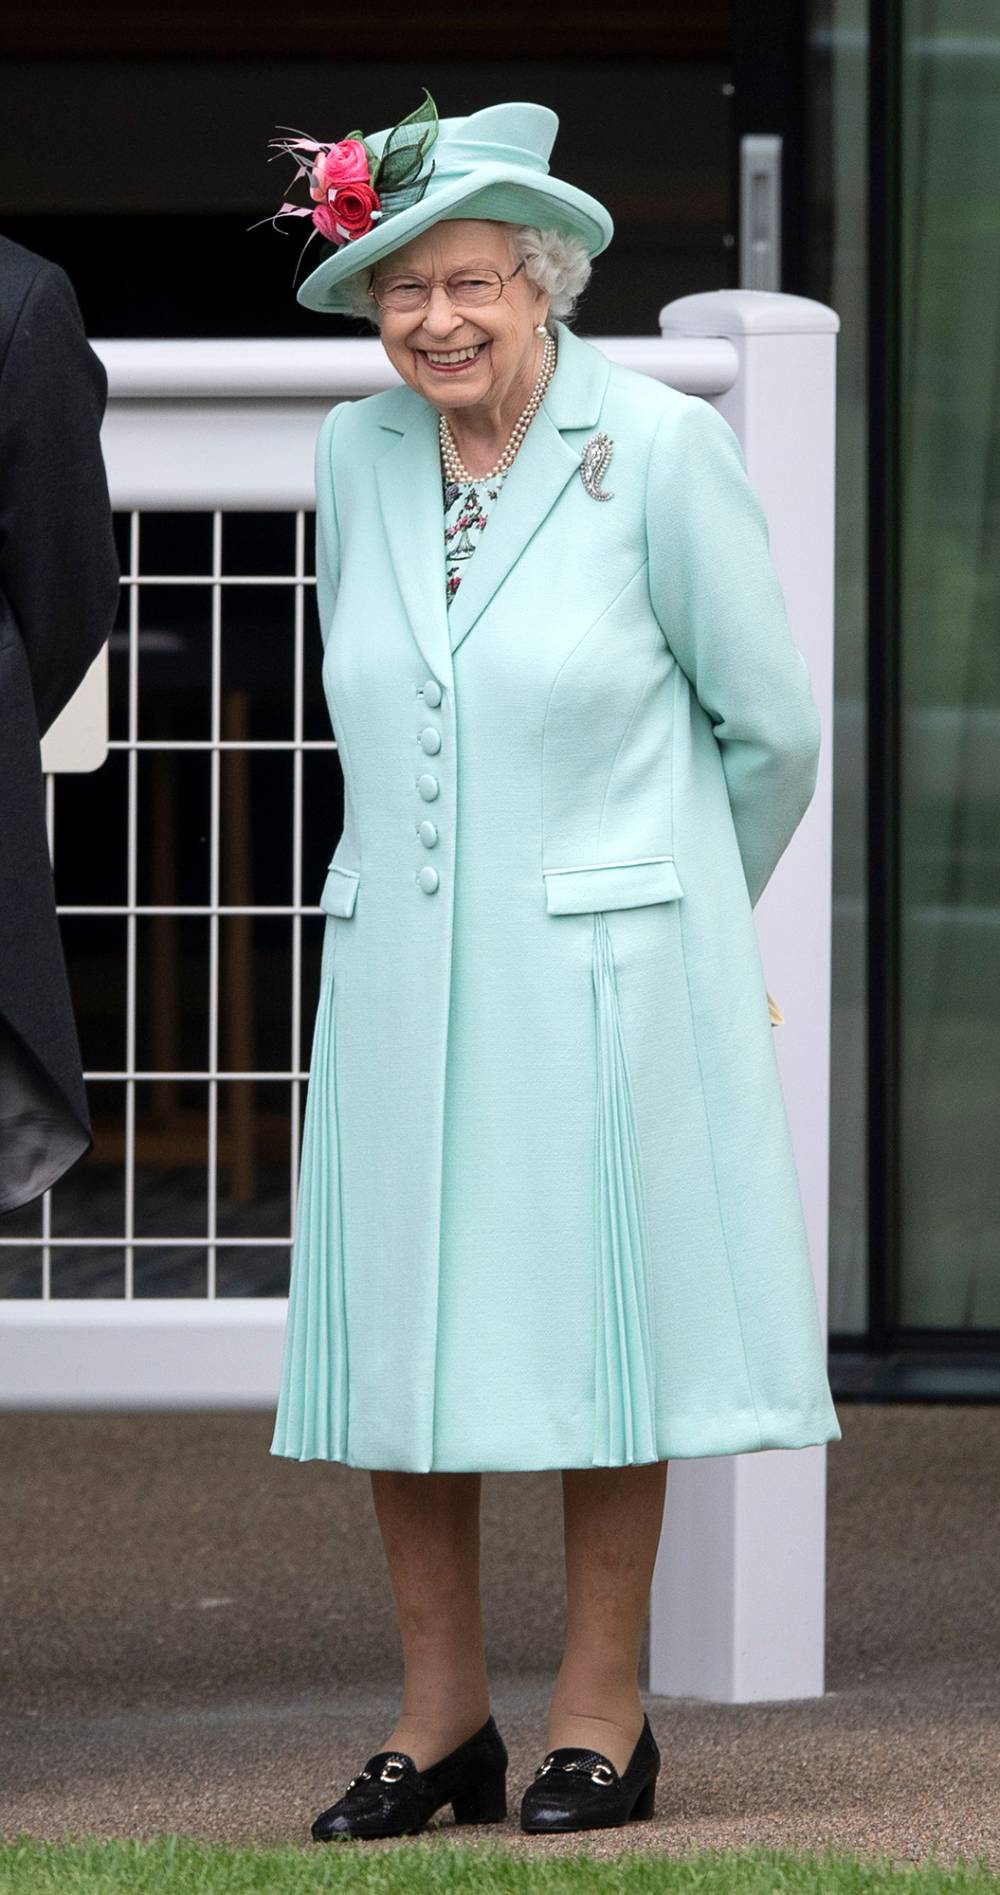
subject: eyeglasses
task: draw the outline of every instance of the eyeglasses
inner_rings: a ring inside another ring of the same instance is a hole
[[[468,269],[456,272],[445,279],[398,276],[388,280],[376,288],[373,282],[367,292],[382,309],[404,312],[413,312],[423,309],[429,301],[435,283],[442,282],[451,303],[464,308],[482,306],[499,300],[504,287],[524,266],[523,259],[506,278],[494,270]]]

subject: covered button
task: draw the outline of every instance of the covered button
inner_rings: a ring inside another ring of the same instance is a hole
[[[416,878],[422,890],[429,895],[438,889],[440,879],[437,871],[432,865],[426,864],[419,870]]]
[[[432,773],[424,773],[417,780],[416,786],[421,797],[427,801],[435,800],[439,794],[439,781]]]
[[[431,726],[426,726],[419,732],[419,741],[425,753],[434,754],[440,751],[442,741],[440,733],[437,729]]]
[[[425,703],[430,707],[435,708],[440,705],[442,698],[442,689],[434,678],[426,680],[422,690]]]

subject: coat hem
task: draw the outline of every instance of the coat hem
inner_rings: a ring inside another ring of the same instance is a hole
[[[842,1432],[833,1407],[820,1409],[811,1419],[785,1412],[760,1412],[748,1423],[706,1430],[704,1423],[674,1423],[658,1437],[656,1453],[629,1459],[564,1458],[558,1451],[508,1449],[501,1453],[491,1451],[459,1460],[435,1458],[431,1463],[419,1465],[412,1458],[381,1456],[377,1459],[345,1451],[339,1454],[297,1450],[286,1440],[281,1446],[272,1443],[268,1452],[274,1456],[298,1461],[323,1460],[372,1471],[443,1472],[535,1472],[569,1468],[652,1465],[656,1461],[705,1458],[777,1450],[798,1450],[841,1440]]]

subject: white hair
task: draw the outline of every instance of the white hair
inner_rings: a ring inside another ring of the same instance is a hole
[[[525,262],[525,275],[547,293],[550,298],[547,327],[556,319],[571,321],[578,301],[590,278],[593,263],[582,238],[555,230],[523,225],[508,224],[515,260]],[[349,313],[368,320],[374,329],[380,330],[379,308],[367,292],[372,273],[367,269],[342,280],[340,288],[349,304]]]

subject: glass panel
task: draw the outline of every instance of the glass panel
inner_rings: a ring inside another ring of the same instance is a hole
[[[945,0],[932,11],[912,1],[905,7],[902,296],[903,389],[902,528],[903,579],[902,1142],[903,1217],[900,1319],[910,1325],[1000,1328],[1000,838],[997,758],[1000,741],[1000,343],[1000,233],[996,189],[1000,120],[1000,32],[993,0]]]
[[[6,1243],[2,1240],[11,1214],[0,1216],[0,1299],[38,1300],[42,1295],[43,1281],[42,1250]]]
[[[212,588],[208,583],[167,585],[154,582],[139,588],[139,738],[155,742],[209,738],[212,730]],[[144,571],[146,552],[145,540],[142,554]]]
[[[187,733],[182,716],[164,729],[163,747],[140,748],[136,757],[137,831],[136,880],[138,905],[164,908],[209,905],[211,893],[211,754],[209,750],[189,751],[169,748],[172,736],[182,740]],[[155,932],[154,922],[148,917],[140,925]],[[170,932],[166,920],[162,920],[163,932]]]
[[[134,1278],[134,1293],[137,1298],[165,1299],[170,1298],[205,1298],[207,1291],[208,1269],[208,1254],[206,1249],[176,1245],[168,1246],[142,1246],[135,1251]]]
[[[837,340],[836,598],[833,757],[834,828],[832,968],[829,1325],[833,1334],[863,1334],[868,1322],[866,1039],[867,760],[865,742],[867,630],[867,492],[859,473],[867,460],[867,400],[866,347],[868,292],[866,257],[868,165],[867,0],[813,0],[810,30],[807,191],[804,220],[807,294],[837,310],[842,324]]]
[[[210,575],[212,571],[213,519],[211,512],[178,510],[166,513],[144,512],[140,523],[140,569],[144,574],[180,577],[187,575]],[[126,564],[122,571],[129,572]]]
[[[257,1245],[250,1247],[234,1245],[220,1247],[217,1253],[216,1293],[218,1298],[260,1296],[283,1298],[289,1294],[290,1247],[286,1245]]]
[[[291,1233],[291,1085],[286,1082],[246,1082],[221,1082],[218,1101],[217,1234],[229,1240],[217,1252],[217,1294],[224,1295],[286,1294],[288,1263],[286,1249]]]
[[[231,743],[249,738],[256,742],[290,742],[294,735],[295,621],[297,587],[292,583],[256,585],[229,583],[223,589],[220,720],[222,740]],[[310,659],[321,665],[322,648],[317,635],[317,647],[309,646]],[[294,578],[291,566],[287,568],[287,579]]]
[[[207,1232],[208,1130],[208,1086],[202,1082],[167,1079],[135,1084],[134,1230],[137,1238],[202,1238]],[[194,1291],[165,1286],[188,1278],[192,1254],[165,1243],[163,1247],[144,1245],[135,1251],[135,1294],[204,1294],[204,1278]]]
[[[54,798],[53,849],[56,898],[59,908],[123,906],[127,899],[128,833],[128,756],[125,750],[110,750],[98,769],[87,772],[54,773],[50,779]]]
[[[293,892],[294,766],[292,750],[249,749],[238,747],[221,753],[219,770],[220,808],[219,894],[221,906],[238,908],[290,906]],[[228,727],[229,741],[240,746],[249,739],[238,707],[232,706]],[[247,693],[244,708],[248,717],[253,696]]]
[[[293,923],[289,916],[225,915],[219,920],[218,1033],[218,1069],[235,1073],[288,1071],[292,1050],[292,957]]]
[[[232,512],[223,517],[222,564],[224,574],[238,576],[261,575],[277,576],[293,574],[295,569],[295,516],[288,513]]]
[[[84,1072],[122,1072],[125,1068],[127,1048],[125,1006],[128,960],[126,919],[120,916],[73,914],[60,916],[61,935]],[[56,860],[56,886],[61,901],[64,868],[68,852],[57,843]],[[93,1160],[92,1156],[81,1169],[86,1171]]]
[[[85,1286],[105,1266],[118,1273],[117,1286],[110,1293],[120,1295],[123,1278],[121,1258],[110,1241],[123,1238],[126,1230],[126,1087],[121,1081],[87,1080],[87,1091],[94,1142],[93,1150],[53,1186],[51,1193],[51,1229],[54,1237],[64,1240],[52,1250],[53,1294],[79,1296],[89,1293]],[[77,1250],[66,1240],[86,1240]],[[109,1239],[107,1250],[94,1241],[98,1239]]]

